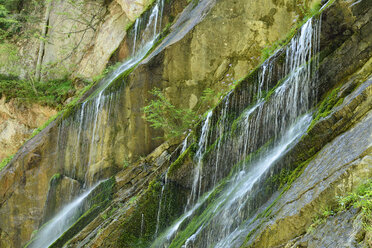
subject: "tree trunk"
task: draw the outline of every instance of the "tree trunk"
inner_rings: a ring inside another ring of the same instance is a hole
[[[42,25],[42,31],[40,40],[40,44],[39,49],[37,62],[35,74],[35,80],[36,82],[40,81],[41,76],[42,62],[44,54],[46,38],[47,36],[49,21],[52,4],[53,0],[48,0],[47,3],[46,10],[44,18]]]

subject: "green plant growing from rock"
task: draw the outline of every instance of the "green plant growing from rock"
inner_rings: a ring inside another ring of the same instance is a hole
[[[176,108],[165,96],[159,88],[155,88],[149,92],[155,97],[155,100],[151,100],[149,104],[143,108],[144,116],[143,118],[150,123],[150,126],[156,129],[160,129],[164,130],[166,138],[170,138],[180,136],[187,130],[196,122],[197,118],[196,113],[189,109]]]
[[[341,197],[337,197],[339,207],[338,211],[346,210],[351,207],[360,208],[363,219],[363,226],[366,231],[372,231],[372,180],[368,180],[367,182],[359,186],[355,191],[350,193],[345,196]]]
[[[123,161],[123,169],[126,169],[130,164],[130,162],[128,158],[125,158]]]
[[[353,207],[354,208],[360,209],[360,213],[362,217],[362,223],[363,227],[366,232],[372,232],[372,180],[368,180],[368,181],[360,185],[352,192],[350,192],[343,196],[336,196],[336,204],[327,206],[322,210],[320,214],[316,215],[313,219],[313,223],[308,227],[307,232],[311,233],[317,226],[325,222],[328,217],[337,215],[339,212],[347,210]]]
[[[201,114],[206,107],[209,109],[214,107],[217,100],[221,97],[222,93],[217,93],[213,90],[209,88],[205,89],[197,105],[193,110],[191,109],[178,108],[171,103],[169,99],[164,95],[160,89],[155,88],[149,92],[155,99],[150,101],[149,105],[145,106],[142,110],[144,114],[143,119],[150,123],[150,126],[156,129],[163,129],[166,138],[170,138],[177,137],[181,135],[198,123],[203,116]]]

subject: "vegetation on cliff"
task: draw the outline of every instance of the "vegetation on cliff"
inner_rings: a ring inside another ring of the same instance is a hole
[[[343,211],[347,210],[351,208],[355,208],[359,210],[362,218],[362,226],[366,232],[372,232],[372,180],[370,180],[361,184],[353,191],[349,192],[342,196],[337,196],[334,200],[334,204],[327,205],[322,212],[314,218],[314,223],[308,228],[308,232],[311,232],[319,225],[326,222],[327,218],[331,216],[334,216]]]
[[[165,138],[170,138],[177,137],[191,130],[201,119],[206,107],[209,108],[214,107],[214,105],[221,97],[222,93],[217,93],[208,87],[203,93],[200,101],[194,109],[186,108],[178,108],[173,105],[168,98],[164,95],[160,89],[155,88],[149,92],[156,98],[148,102],[150,103],[141,110],[144,112],[143,118],[150,123],[151,127],[163,130],[165,134]]]

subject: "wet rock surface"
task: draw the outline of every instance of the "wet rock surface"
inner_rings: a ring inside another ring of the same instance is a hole
[[[244,75],[258,63],[259,52],[264,45],[278,38],[284,27],[289,28],[292,22],[288,15],[294,17],[298,10],[288,2],[274,1],[260,7],[251,1],[236,1],[232,4],[228,1],[219,1],[200,24],[196,26],[178,42],[170,44],[165,50],[137,68],[129,77],[128,87],[122,87],[114,109],[115,121],[111,123],[102,117],[102,132],[111,133],[102,140],[97,139],[92,142],[104,142],[109,145],[96,149],[97,160],[89,169],[90,182],[116,174],[116,192],[114,202],[96,218],[88,219],[90,224],[79,226],[83,230],[69,241],[66,247],[118,247],[137,242],[148,242],[153,237],[166,169],[174,162],[179,154],[177,148],[180,141],[169,142],[162,145],[147,157],[125,168],[128,156],[132,160],[151,151],[162,142],[152,140],[153,136],[163,135],[149,128],[142,119],[141,109],[151,97],[147,92],[155,86],[162,88],[177,106],[195,106],[204,88],[211,85],[217,90],[227,87],[219,85]],[[328,241],[316,241],[319,236],[333,232],[329,227],[338,220],[345,219],[342,225],[345,229],[354,228],[347,220],[352,220],[357,213],[349,212],[343,214],[316,230],[313,236],[309,234],[293,241],[305,233],[315,212],[319,210],[323,204],[336,195],[345,193],[372,175],[370,156],[371,148],[371,80],[367,80],[371,70],[370,64],[371,50],[371,29],[369,1],[363,1],[351,8],[349,1],[337,1],[334,8],[324,14],[323,21],[325,25],[321,43],[327,49],[326,56],[319,67],[320,77],[318,89],[320,99],[336,86],[346,83],[337,96],[345,99],[327,116],[320,119],[282,162],[290,164],[310,157],[318,152],[300,177],[273,207],[268,219],[261,225],[258,220],[250,225],[256,229],[248,243],[255,247],[271,247],[285,244],[290,241],[294,245],[324,245],[338,235],[330,236]],[[61,143],[57,142],[58,136],[67,137],[57,125],[51,125],[22,148],[11,163],[0,174],[0,238],[0,246],[20,247],[42,223],[41,217],[48,201],[48,188],[50,179],[57,173],[84,184],[83,166],[87,161],[78,160],[79,155],[75,145],[79,140],[72,135]],[[171,211],[167,212],[161,218],[172,220],[182,213],[191,180],[192,162],[189,158],[171,180],[170,196],[175,192]],[[63,203],[62,199],[51,197],[52,206],[47,215]],[[56,192],[65,192],[67,185],[76,184],[67,181],[56,188]],[[59,148],[57,144],[67,147],[64,154],[57,154]],[[236,111],[241,113],[244,109],[237,102],[231,102],[237,105]],[[238,243],[242,244],[248,233],[243,233]],[[86,73],[91,73],[93,69],[87,65]],[[122,28],[123,22],[112,28]],[[332,24],[341,23],[338,27],[333,29]],[[93,63],[95,59],[87,58],[88,63]],[[90,142],[91,135],[87,135],[86,143]],[[364,65],[359,74],[354,72]],[[129,233],[128,241],[122,238]],[[119,13],[111,18],[121,17]],[[254,17],[247,20],[247,14]],[[142,218],[146,225],[141,226]],[[355,78],[348,78],[352,73]],[[75,172],[74,165],[79,169]]]
[[[362,244],[365,234],[365,233],[361,224],[361,217],[358,209],[349,209],[351,210],[344,211],[334,216],[328,218],[325,223],[321,224],[309,233],[299,237],[282,247],[289,248],[293,248],[306,247],[310,248],[323,247],[342,247],[359,248],[365,247],[366,244]]]
[[[371,145],[372,138],[371,133],[372,114],[370,111],[348,131],[336,138],[322,149],[307,166],[303,173],[283,195],[273,207],[270,215],[258,229],[255,236],[248,243],[254,247],[269,247],[279,245],[287,240],[290,240],[306,232],[317,212],[320,212],[326,205],[335,200],[336,195],[342,195],[348,192],[372,176]],[[366,101],[370,107],[371,82],[368,81],[359,88],[365,90],[361,92],[356,90],[354,97],[351,94],[350,98],[357,99],[357,97],[367,93]],[[342,117],[353,123],[353,118],[346,115]],[[352,105],[352,101],[348,101],[349,105],[342,105],[345,110]],[[356,118],[358,111],[354,111]],[[334,114],[340,113],[335,111]]]

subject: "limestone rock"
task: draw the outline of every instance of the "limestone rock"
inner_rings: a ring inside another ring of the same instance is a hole
[[[43,125],[46,121],[57,113],[54,109],[36,104],[23,104],[19,103],[14,99],[9,102],[6,102],[4,96],[0,101],[0,145],[2,149],[0,151],[0,161],[1,161],[8,156],[14,154],[20,147],[30,136],[33,130],[38,127]]]
[[[94,42],[94,46],[90,47],[88,51],[84,56],[81,61],[79,65],[79,69],[77,75],[88,78],[90,78],[100,74],[104,69],[111,55],[117,48],[125,37],[126,33],[125,27],[131,22],[126,15],[122,11],[121,7],[115,1],[110,4],[108,8],[109,14],[105,18],[103,22],[98,29]]]
[[[81,187],[80,183],[77,181],[59,174],[55,174],[50,181],[48,193],[46,203],[44,210],[43,219],[42,223],[48,222],[58,211],[62,209],[62,207],[71,202],[75,197],[79,195]]]
[[[134,21],[143,11],[152,1],[150,0],[114,0],[122,7],[122,11],[123,10],[130,21]]]

